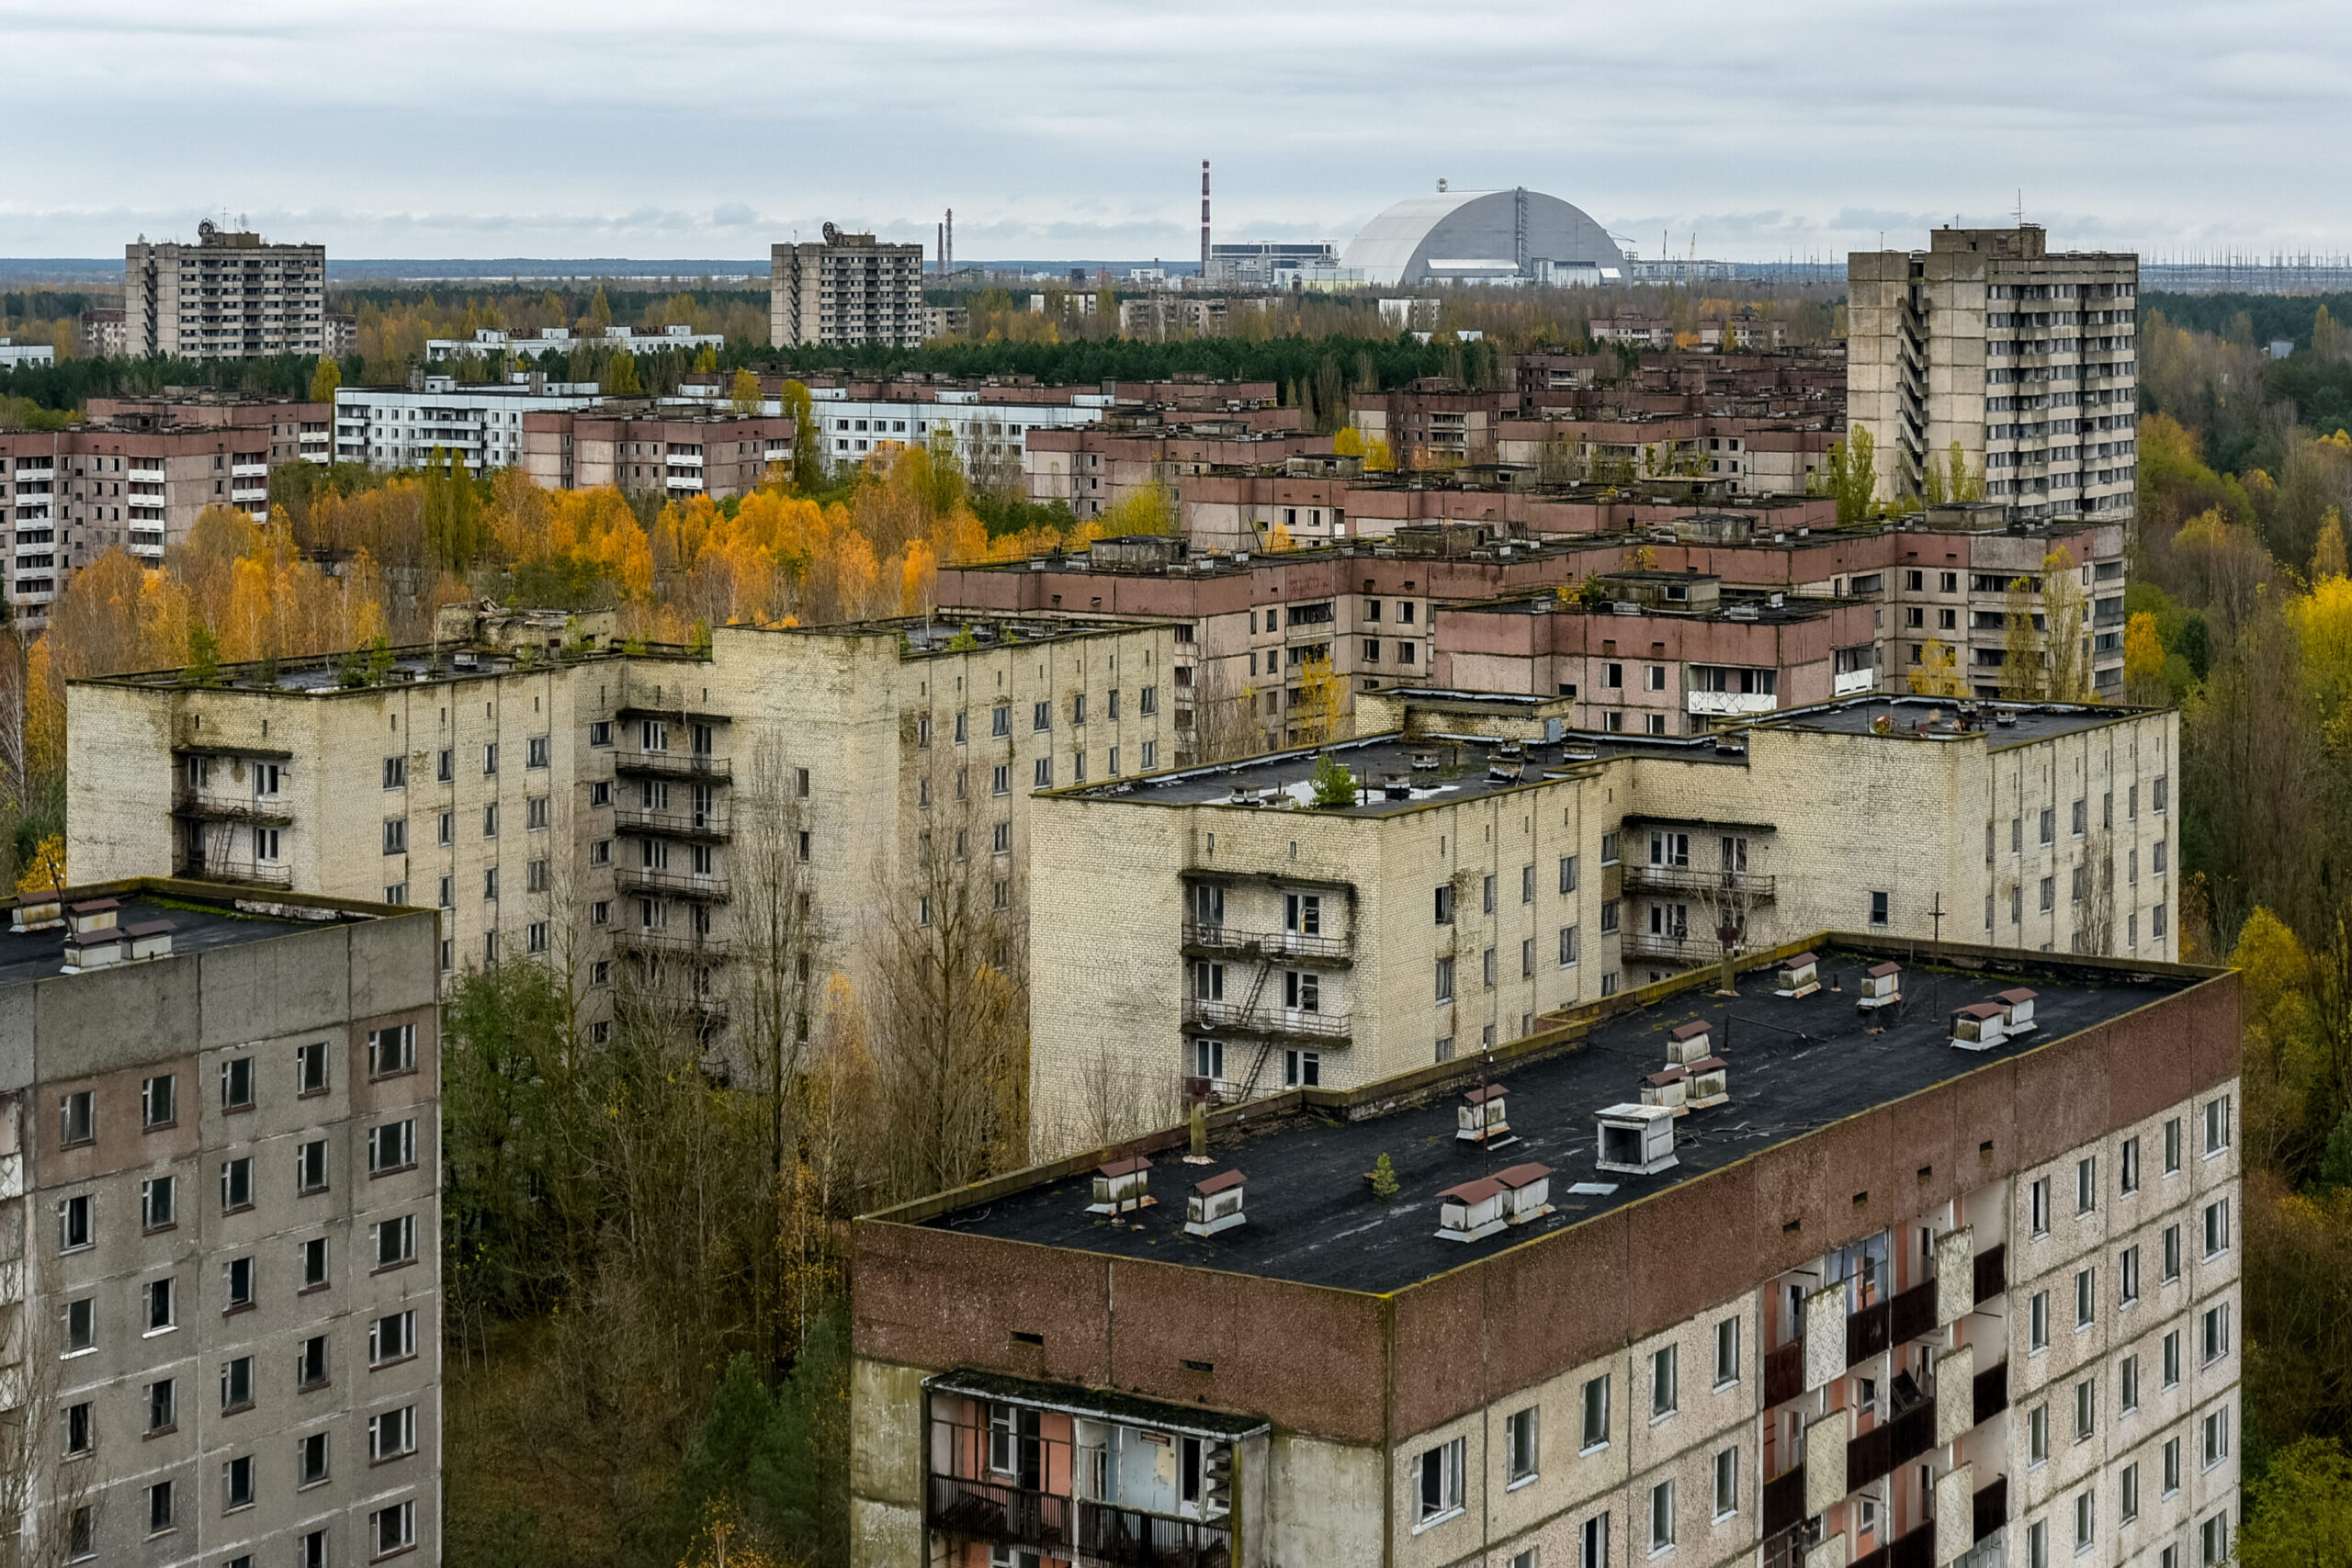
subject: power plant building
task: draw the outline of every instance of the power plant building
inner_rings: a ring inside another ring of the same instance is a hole
[[[1368,284],[1380,287],[1453,283],[1597,285],[1623,281],[1628,266],[1622,253],[1602,226],[1576,206],[1544,194],[1519,187],[1494,191],[1443,191],[1400,200],[1373,219],[1346,249],[1341,266]]]

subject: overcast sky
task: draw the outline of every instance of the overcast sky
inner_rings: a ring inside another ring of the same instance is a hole
[[[2003,220],[2018,204],[2064,247],[2352,247],[2340,152],[2352,129],[2352,6],[2340,0],[2142,0],[2133,5],[2004,0],[1355,1],[1091,0],[0,0],[0,46],[11,62],[0,115],[11,176],[0,189],[0,256],[111,255],[136,235],[191,238],[200,217],[243,215],[275,239],[326,243],[332,256],[749,258],[826,221],[929,244],[942,208],[956,209],[959,259],[1196,256],[1198,163],[1215,162],[1218,237],[1347,241],[1371,213],[1445,176],[1456,189],[1526,185],[1577,203],[1639,249],[1751,259],[1918,243],[1931,222]]]

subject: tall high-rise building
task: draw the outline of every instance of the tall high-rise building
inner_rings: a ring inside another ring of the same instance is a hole
[[[1928,250],[1853,253],[1849,261],[1849,422],[1871,433],[1881,499],[1926,497],[1936,485],[1948,491],[1954,448],[1970,478],[1982,478],[1986,499],[2010,505],[2022,516],[2132,514],[2135,495],[2137,256],[2120,253],[2048,253],[2040,226],[1997,230],[1938,229]]]
[[[871,233],[846,233],[827,222],[822,243],[773,245],[771,278],[771,344],[775,347],[842,346],[873,344],[916,347],[922,342],[922,246],[881,243]]]
[[[251,357],[281,354],[322,355],[326,349],[323,246],[266,244],[258,232],[220,230],[209,220],[199,223],[197,245],[141,241],[126,246],[124,337],[128,353],[194,359]]]

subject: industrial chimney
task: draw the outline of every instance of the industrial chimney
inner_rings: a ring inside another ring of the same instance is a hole
[[[1202,165],[1201,240],[1200,265],[1202,285],[1205,286],[1208,280],[1211,245],[1210,200],[1210,164],[1208,160],[1204,160]]]
[[[944,216],[942,253],[943,266],[945,276],[953,276],[953,209],[946,209]]]

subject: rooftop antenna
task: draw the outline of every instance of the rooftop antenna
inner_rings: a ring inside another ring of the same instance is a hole
[[[2023,224],[2022,212],[2022,194],[2020,186],[2017,193],[2017,198],[2016,214],[2018,225],[2021,228]]]

